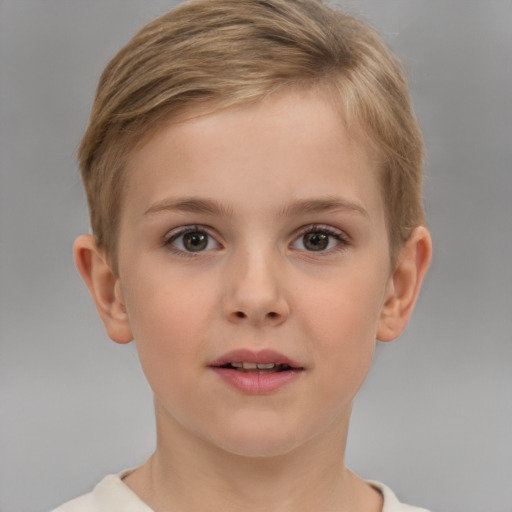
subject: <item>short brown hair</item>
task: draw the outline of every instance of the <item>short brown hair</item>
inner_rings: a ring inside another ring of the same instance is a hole
[[[392,257],[408,238],[415,227],[424,223],[421,192],[424,150],[422,137],[411,107],[406,80],[399,62],[373,29],[353,17],[330,8],[318,0],[200,0],[188,3],[162,16],[141,29],[135,36],[110,62],[101,76],[88,127],[79,149],[79,162],[87,195],[92,227],[98,246],[104,249],[115,266],[118,229],[124,180],[123,168],[130,151],[163,123],[201,104],[220,108],[259,100],[277,90],[287,87],[323,87],[343,110],[347,123],[355,122],[361,127],[376,149],[381,165],[380,181],[385,205]]]

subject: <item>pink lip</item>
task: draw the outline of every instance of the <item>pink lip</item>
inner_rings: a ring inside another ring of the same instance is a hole
[[[232,362],[240,362],[259,363],[266,364],[270,363],[285,364],[293,368],[302,369],[302,366],[298,363],[283,355],[275,351],[269,349],[258,351],[253,351],[246,349],[239,349],[227,353],[211,363],[209,366],[216,367],[222,366]]]
[[[299,378],[304,368],[294,361],[272,350],[253,351],[243,349],[230,352],[213,362],[209,366],[224,382],[238,390],[248,394],[257,395],[267,394],[276,391]],[[246,373],[230,368],[225,368],[222,366],[232,362],[269,363],[286,364],[292,368],[289,370],[272,373]]]

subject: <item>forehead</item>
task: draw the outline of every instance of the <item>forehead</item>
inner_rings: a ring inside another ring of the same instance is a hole
[[[171,121],[162,127],[129,156],[126,168],[128,182],[127,193],[130,197],[129,204],[139,204],[147,208],[171,195],[179,196],[202,195],[206,197],[215,193],[219,200],[243,206],[247,199],[252,200],[260,194],[269,205],[273,199],[276,207],[288,198],[303,199],[303,196],[325,196],[327,191],[339,193],[347,200],[368,202],[368,208],[379,208],[377,165],[365,136],[359,128],[348,128],[343,115],[325,95],[313,90],[280,92],[255,103],[233,106],[215,111],[201,109],[189,110],[185,119]]]

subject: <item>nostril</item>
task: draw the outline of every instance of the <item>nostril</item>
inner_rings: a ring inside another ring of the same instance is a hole
[[[266,315],[270,318],[273,319],[279,316],[278,315],[276,312],[270,312]]]
[[[244,312],[240,311],[237,311],[236,314],[237,318],[245,318],[247,316]]]

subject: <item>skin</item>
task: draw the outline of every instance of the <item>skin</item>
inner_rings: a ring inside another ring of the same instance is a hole
[[[381,494],[346,469],[343,462],[352,402],[369,369],[377,338],[387,342],[400,334],[408,321],[430,260],[431,244],[427,229],[418,226],[400,252],[396,266],[391,266],[383,201],[378,184],[378,170],[362,137],[348,132],[341,115],[318,92],[288,92],[249,106],[238,106],[165,126],[128,159],[128,183],[121,213],[117,276],[90,236],[79,237],[75,245],[75,258],[112,340],[123,344],[135,339],[142,366],[154,393],[158,433],[157,452],[124,482],[156,511],[239,510],[249,511],[382,510]],[[302,370],[295,380],[271,393],[252,395],[227,385],[209,365],[228,352],[239,348],[275,350],[299,363]],[[206,243],[191,251],[182,229],[190,229]],[[190,481],[202,492],[190,492]]]

